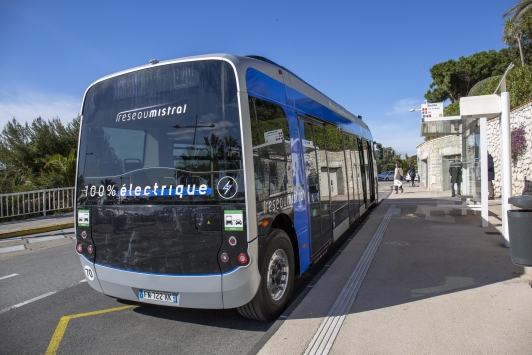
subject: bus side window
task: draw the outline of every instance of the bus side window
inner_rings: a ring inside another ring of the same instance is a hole
[[[254,166],[255,189],[257,201],[262,201],[273,195],[287,192],[292,190],[291,160],[289,131],[287,118],[283,108],[279,105],[250,96],[249,103],[251,124]]]

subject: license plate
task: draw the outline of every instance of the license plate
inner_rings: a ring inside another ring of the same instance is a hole
[[[142,300],[153,300],[174,303],[178,303],[178,294],[172,293],[155,291],[147,290],[139,290],[139,298]]]

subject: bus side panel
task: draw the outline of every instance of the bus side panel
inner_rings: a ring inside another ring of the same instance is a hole
[[[299,197],[294,198],[293,213],[294,228],[296,232],[298,243],[300,267],[300,274],[302,274],[307,270],[311,263],[310,256],[309,227],[309,216],[305,183],[303,154],[300,133],[298,127],[299,121],[295,110],[285,107],[285,111],[289,122],[290,135],[291,139],[292,170],[294,191],[294,195]]]
[[[254,96],[266,98],[270,100],[281,104],[286,105],[285,86],[282,82],[283,78],[281,75],[277,80],[251,67],[246,70],[246,83],[248,92]],[[242,101],[242,105],[244,105],[246,101]]]
[[[322,110],[323,114],[323,118],[327,121],[337,124],[342,130],[351,134],[355,134],[359,136],[367,136],[367,130],[355,123],[341,116],[341,115],[327,107],[323,107]]]
[[[322,105],[303,94],[296,90],[293,90],[294,100],[296,109],[314,116],[319,118],[323,118],[322,109]]]
[[[259,238],[267,236],[271,225],[262,227],[262,221],[272,221],[281,213],[286,214],[294,225],[297,240],[297,244],[300,260],[300,273],[304,272],[310,264],[308,228],[308,218],[305,200],[304,172],[301,160],[301,144],[299,132],[297,115],[294,109],[287,106],[286,102],[293,103],[294,90],[278,80],[290,80],[286,77],[273,78],[253,68],[248,68],[246,72],[246,83],[249,95],[271,102],[282,107],[287,117],[290,140],[290,153],[292,181],[292,188],[288,188],[283,195],[275,195],[258,202],[257,207],[258,218],[257,222]],[[260,243],[266,246],[265,240]],[[249,192],[246,196],[252,196]]]

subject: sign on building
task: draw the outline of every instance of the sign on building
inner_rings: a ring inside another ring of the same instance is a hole
[[[443,102],[439,102],[441,103],[432,103],[422,104],[421,107],[421,116],[422,120],[440,117],[444,117],[443,110],[444,109]]]
[[[278,143],[284,141],[284,137],[282,129],[276,129],[278,130],[267,131],[269,132],[264,132],[265,143]]]

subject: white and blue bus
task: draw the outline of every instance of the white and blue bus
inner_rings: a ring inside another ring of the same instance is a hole
[[[95,82],[87,90],[83,98],[76,185],[76,247],[90,287],[114,298],[161,305],[196,308],[237,308],[243,316],[260,320],[277,318],[285,308],[292,291],[294,280],[325,254],[333,243],[377,200],[377,176],[371,132],[360,116],[355,116],[286,69],[262,57],[215,54],[159,62],[110,75]]]

